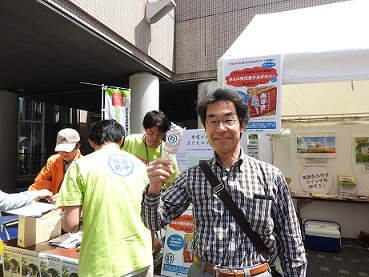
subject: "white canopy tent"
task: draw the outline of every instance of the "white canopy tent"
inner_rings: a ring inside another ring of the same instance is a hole
[[[369,30],[369,18],[367,14],[369,7],[369,0],[355,0],[332,4],[269,14],[260,14],[255,16],[247,27],[218,61],[218,83],[223,84],[223,63],[229,59],[252,57],[258,57],[282,54],[283,60],[282,83],[282,118],[287,119],[335,117],[348,120],[369,117],[369,38],[366,34]]]

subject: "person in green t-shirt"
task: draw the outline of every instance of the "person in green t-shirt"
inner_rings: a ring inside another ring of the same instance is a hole
[[[147,168],[137,157],[120,149],[124,140],[125,135],[123,126],[114,120],[103,120],[91,124],[88,141],[95,151],[88,155],[78,160],[69,167],[59,193],[56,204],[65,208],[65,215],[62,220],[62,229],[67,232],[75,232],[79,230],[81,213],[83,224],[83,234],[79,256],[78,272],[79,276],[99,277],[104,276],[132,276],[149,277],[153,276],[153,262],[150,230],[144,227],[140,217],[140,201],[144,188],[148,183]]]
[[[134,134],[127,136],[124,142],[123,149],[124,150],[136,156],[147,165],[148,165],[152,162],[158,158],[162,157],[164,140],[166,132],[170,129],[170,120],[166,114],[159,110],[153,110],[146,113],[143,119],[142,123],[145,133],[143,134]],[[172,181],[179,175],[177,162],[174,159],[173,166],[174,172],[171,177],[166,181],[164,189],[169,187]]]
[[[159,110],[153,110],[146,113],[141,124],[146,132],[143,134],[134,134],[127,136],[124,142],[123,149],[124,150],[136,156],[147,165],[159,158],[163,157],[163,147],[165,135],[170,128],[170,121],[167,115],[163,112]],[[178,167],[175,158],[172,165],[174,172],[168,180],[163,184],[163,190],[167,189],[174,180],[179,174]],[[161,246],[160,241],[156,238],[154,230],[152,233],[152,241],[153,253],[156,254],[161,250]]]

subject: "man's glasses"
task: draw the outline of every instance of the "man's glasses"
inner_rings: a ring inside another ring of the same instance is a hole
[[[227,127],[232,128],[236,124],[237,120],[238,119],[225,119],[221,120],[209,119],[206,123],[209,128],[214,128],[218,127],[220,123],[221,123]]]

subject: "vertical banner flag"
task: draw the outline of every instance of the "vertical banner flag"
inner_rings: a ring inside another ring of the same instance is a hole
[[[114,119],[124,127],[127,137],[130,133],[130,89],[106,88],[105,91],[105,119]]]
[[[225,88],[231,88],[235,90],[244,97],[244,101],[248,103],[250,114],[250,118],[245,131],[252,133],[279,134],[281,130],[281,124],[282,68],[282,56],[279,55],[254,58],[238,58],[225,60],[224,67],[224,72],[225,80],[221,80]]]

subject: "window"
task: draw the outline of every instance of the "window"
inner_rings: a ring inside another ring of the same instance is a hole
[[[43,129],[42,125],[43,104],[38,101],[26,100],[20,97],[19,103],[20,113],[19,113],[18,146],[18,175],[37,174],[41,167],[43,160],[43,143]]]
[[[70,127],[78,130],[78,110],[71,108],[23,98],[19,98],[19,124],[18,135],[19,139],[18,148],[18,183],[21,188],[29,186],[33,181],[35,177],[46,163],[47,158],[54,154],[55,143],[57,134],[60,129]]]

